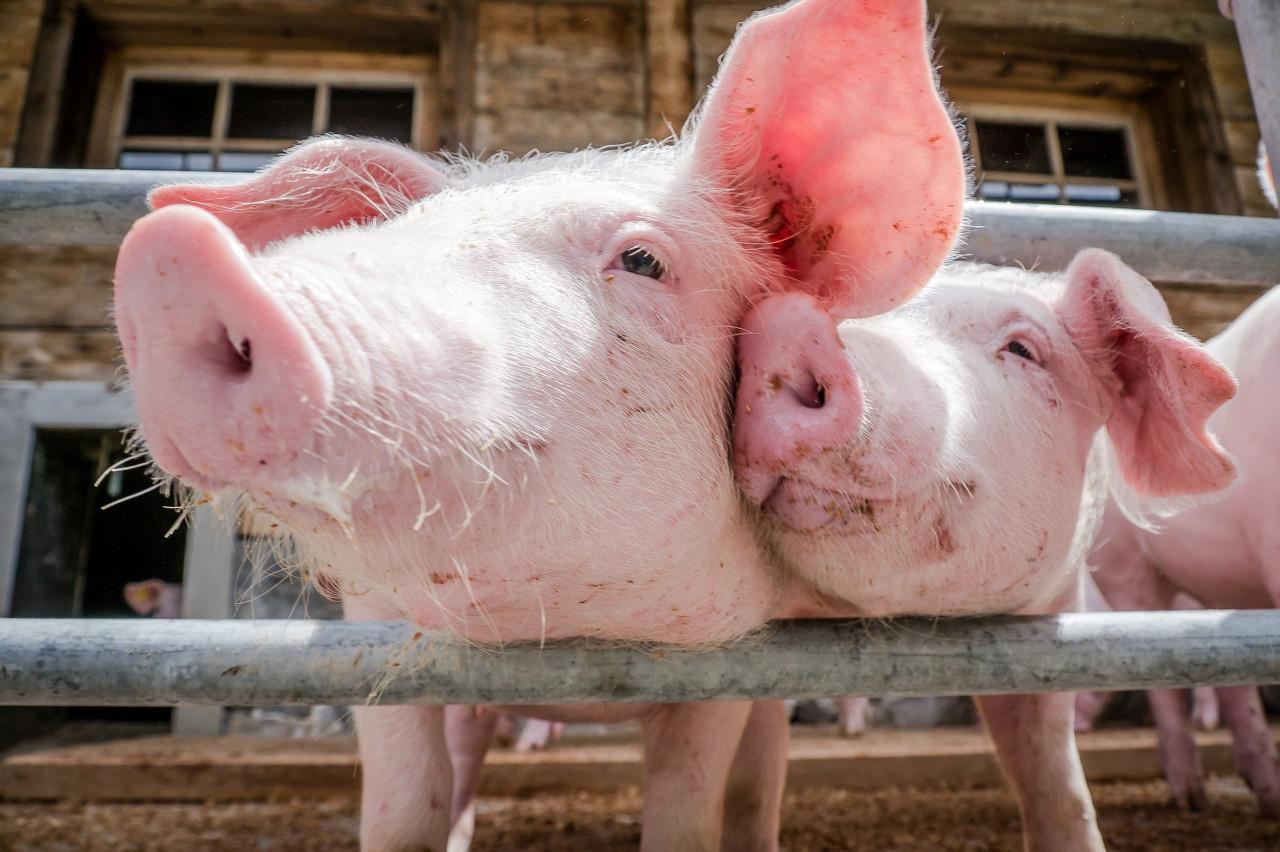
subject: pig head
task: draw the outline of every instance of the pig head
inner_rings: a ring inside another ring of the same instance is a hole
[[[844,612],[868,615],[951,615],[1058,611],[1074,606],[1093,519],[1106,496],[1085,487],[1100,470],[1089,462],[1100,429],[1119,476],[1114,484],[1151,497],[1203,493],[1224,487],[1234,476],[1234,465],[1204,428],[1207,418],[1234,393],[1234,379],[1203,347],[1173,327],[1162,299],[1149,283],[1105,251],[1085,250],[1062,276],[960,264],[943,273],[917,299],[883,316],[836,323],[806,294],[786,294],[763,301],[744,322],[734,461],[743,490],[763,510],[766,528],[792,574]]]
[[[740,31],[692,132],[679,142],[487,162],[427,157],[377,141],[330,137],[303,144],[245,181],[229,186],[170,185],[151,194],[152,213],[137,223],[121,247],[116,273],[115,316],[140,415],[140,435],[160,470],[197,492],[238,493],[285,524],[307,563],[335,581],[346,604],[487,642],[580,635],[704,645],[740,635],[776,612],[780,591],[734,490],[727,440],[734,330],[751,300],[767,292],[802,292],[847,316],[883,310],[911,296],[949,253],[960,225],[965,178],[958,140],[935,88],[922,3],[805,2],[757,17]]]

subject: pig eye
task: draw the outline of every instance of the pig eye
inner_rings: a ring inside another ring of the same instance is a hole
[[[1020,358],[1039,364],[1040,362],[1036,352],[1030,345],[1019,339],[1012,339],[1004,346],[1002,351],[1010,353]]]
[[[627,249],[620,254],[617,261],[618,266],[630,273],[655,279],[662,279],[667,272],[661,262],[648,251],[638,246],[634,246]]]

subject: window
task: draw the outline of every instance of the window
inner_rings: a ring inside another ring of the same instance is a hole
[[[1120,207],[1144,207],[1152,205],[1144,191],[1143,166],[1131,122],[1122,116],[1097,117],[1068,111],[1040,112],[1020,108],[1015,112],[977,108],[970,112],[968,123],[972,152],[977,172],[979,198],[987,200]]]
[[[333,54],[309,60],[305,54],[285,57],[275,64],[248,65],[218,51],[198,52],[198,61],[182,64],[138,50],[124,52],[105,78],[95,118],[90,160],[93,165],[117,168],[252,172],[301,139],[327,132],[376,137],[420,147],[436,143],[429,135],[428,68],[414,68],[412,60],[391,61],[381,68],[370,68],[370,57],[353,57],[346,63],[331,61]]]

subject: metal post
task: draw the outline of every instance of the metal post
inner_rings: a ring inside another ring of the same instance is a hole
[[[1262,137],[1274,167],[1280,159],[1280,0],[1232,0],[1235,22]]]
[[[81,705],[452,703],[524,704],[778,698],[862,694],[941,695],[1220,685],[1280,682],[1280,611],[1179,611],[1156,613],[1087,613],[1045,618],[1015,617],[946,620],[906,619],[890,622],[789,622],[776,624],[768,635],[715,651],[658,650],[583,640],[484,649],[423,632],[403,622],[111,620],[0,619],[0,704]]]

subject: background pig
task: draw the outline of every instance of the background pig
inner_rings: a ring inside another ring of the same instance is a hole
[[[765,291],[801,288],[847,313],[883,311],[916,290],[950,249],[960,222],[964,180],[958,140],[935,90],[921,4],[826,3],[808,0],[745,25],[728,55],[694,134],[679,143],[484,163],[434,160],[374,142],[330,138],[303,146],[244,183],[227,188],[177,186],[153,193],[155,212],[137,223],[121,247],[116,273],[116,318],[147,447],[159,467],[198,491],[235,490],[290,529],[304,563],[334,579],[350,619],[406,617],[483,643],[583,635],[698,646],[724,641],[758,626],[780,607],[779,583],[743,513],[726,460],[733,331],[749,299]],[[450,822],[451,776],[440,707],[371,707],[356,710],[364,772],[362,843],[366,848],[443,847]],[[726,774],[749,711],[745,703],[677,707],[665,715],[680,737],[646,734],[646,743],[687,742],[697,747],[647,750],[645,847],[715,846]]]
[[[1082,569],[1103,495],[1096,488],[1103,474],[1095,439],[1103,428],[1123,488],[1157,497],[1217,490],[1233,480],[1233,464],[1205,429],[1206,418],[1235,391],[1231,375],[1197,343],[1174,329],[1157,290],[1109,253],[1087,249],[1062,277],[1017,270],[962,266],[943,272],[919,298],[886,315],[836,324],[810,297],[794,293],[765,300],[746,318],[738,352],[742,373],[735,418],[734,463],[745,492],[762,508],[765,529],[798,584],[790,596],[790,615],[951,616],[1002,613],[1048,614],[1078,607]],[[1074,850],[1103,848],[1072,731],[1072,693],[980,697],[977,702],[1020,801],[1028,848]]]
[[[1130,522],[1119,505],[1108,506],[1093,555],[1095,581],[1111,607],[1122,610],[1171,609],[1180,593],[1190,594],[1210,608],[1271,608],[1280,606],[1280,534],[1275,529],[1280,500],[1280,481],[1276,475],[1280,454],[1280,291],[1273,289],[1256,302],[1206,347],[1232,369],[1240,383],[1239,395],[1210,419],[1210,427],[1238,462],[1242,477],[1217,501],[1198,505],[1156,522],[1153,530]],[[1276,752],[1255,687],[1232,687],[1217,689],[1222,721],[1231,729],[1238,768],[1253,789],[1263,815],[1280,816],[1280,781],[1276,766]],[[1184,698],[1175,691],[1156,691],[1150,697],[1159,732],[1163,766],[1177,804],[1198,808],[1206,803],[1203,780],[1187,720]]]
[[[125,601],[132,610],[140,615],[161,618],[177,618],[181,616],[182,602],[182,584],[170,583],[157,579],[126,583],[122,591]]]

